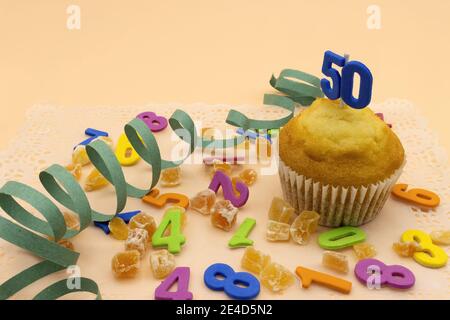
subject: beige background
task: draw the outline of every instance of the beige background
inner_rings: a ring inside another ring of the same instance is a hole
[[[300,69],[320,76],[324,49],[330,49],[341,53],[347,52],[370,67],[374,76],[374,101],[380,102],[389,97],[405,98],[414,102],[438,133],[442,144],[450,151],[449,108],[446,97],[450,88],[450,42],[448,41],[450,0],[408,1],[359,0],[324,1],[208,0],[175,1],[47,0],[34,1],[0,0],[0,105],[1,149],[14,136],[23,120],[25,110],[33,104],[45,102],[61,105],[120,105],[175,101],[186,103],[195,102],[245,104],[261,103],[263,94],[270,90],[268,83],[271,74],[287,67]],[[67,30],[66,25],[66,10],[69,4],[78,4],[81,8],[81,30]],[[369,30],[366,25],[368,4],[380,5],[382,16],[382,30]]]

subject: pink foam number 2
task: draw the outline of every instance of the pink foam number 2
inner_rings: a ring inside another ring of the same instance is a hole
[[[162,116],[158,116],[153,112],[143,112],[137,116],[137,118],[143,121],[149,128],[152,132],[158,132],[163,130],[167,127],[168,123],[168,122],[166,118]]]
[[[235,192],[234,192],[232,183],[229,177],[224,173],[220,171],[216,171],[214,176],[208,188],[217,193],[220,186],[222,186],[224,197],[225,199],[230,201],[235,207],[242,207],[247,201],[249,197],[249,190],[246,184],[239,182],[236,183],[236,189],[239,193],[239,196],[236,196]]]
[[[155,300],[193,300],[193,294],[189,291],[190,267],[177,267],[161,284],[155,291]],[[177,291],[170,291],[171,287],[178,282],[178,286]]]

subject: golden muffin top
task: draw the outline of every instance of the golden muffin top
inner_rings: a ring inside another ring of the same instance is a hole
[[[311,106],[286,124],[280,132],[280,158],[285,164],[298,173],[322,183],[343,186],[358,186],[371,184],[385,179],[401,166],[404,160],[404,150],[397,136],[385,123],[368,108],[356,109],[346,106],[341,106],[339,100],[330,100],[323,97],[315,100]]]

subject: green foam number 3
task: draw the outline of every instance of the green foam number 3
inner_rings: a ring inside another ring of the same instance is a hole
[[[366,239],[366,235],[364,231],[358,228],[349,226],[345,226],[328,231],[321,234],[318,238],[318,242],[320,247],[329,250],[337,250],[345,248],[364,241]]]
[[[168,251],[175,254],[181,252],[181,247],[185,242],[186,240],[184,236],[181,232],[182,218],[182,212],[180,208],[173,207],[166,211],[165,215],[158,228],[153,235],[152,240],[152,245],[155,247],[167,247]],[[169,228],[170,228],[170,235],[164,235]]]

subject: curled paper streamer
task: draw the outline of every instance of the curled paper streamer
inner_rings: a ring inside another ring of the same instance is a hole
[[[285,94],[286,95],[268,94],[264,95],[264,105],[275,105],[283,108],[289,111],[288,115],[282,118],[275,120],[258,120],[249,118],[241,112],[235,110],[231,110],[228,115],[226,122],[234,126],[241,127],[245,131],[249,129],[275,129],[283,126],[293,117],[295,109],[296,103],[306,106],[310,105],[317,97],[323,97],[320,84],[320,79],[312,75],[300,71],[289,69],[283,69],[278,78],[272,75],[270,83],[273,88]]]
[[[92,209],[86,195],[76,180],[64,167],[55,164],[40,173],[39,178],[47,193],[60,204],[78,215],[80,222],[79,230],[67,229],[62,212],[47,196],[33,188],[19,182],[9,181],[0,190],[0,207],[9,215],[11,220],[0,216],[0,238],[26,250],[44,260],[19,273],[0,285],[0,300],[6,299],[33,283],[49,275],[63,270],[77,263],[80,254],[56,244],[62,239],[69,239],[80,233],[94,221],[103,222],[109,221],[125,209],[127,197],[143,198],[156,186],[162,169],[179,166],[198,147],[229,148],[244,142],[245,137],[241,135],[230,139],[220,140],[207,140],[199,137],[193,121],[188,114],[181,110],[176,110],[169,120],[169,125],[179,138],[189,144],[189,151],[185,157],[177,161],[162,160],[159,147],[153,134],[145,123],[139,119],[134,119],[125,126],[125,133],[131,144],[142,159],[151,166],[152,172],[151,184],[148,189],[140,189],[127,183],[121,166],[114,153],[106,143],[100,140],[95,140],[86,146],[87,153],[93,165],[115,188],[116,196],[116,207],[113,213],[101,213]],[[282,127],[293,115],[296,102],[309,102],[317,92],[316,77],[292,70],[283,70],[278,79],[272,78],[271,83],[275,88],[289,96],[266,95],[263,103],[280,106],[290,111],[289,115],[281,119],[269,121],[253,120],[234,110],[230,111],[226,122],[234,126],[249,129],[272,129]],[[94,293],[97,299],[101,299],[99,288],[94,281],[86,278],[80,278],[80,288],[69,289],[65,279],[52,284],[36,295],[33,299],[56,299],[70,293],[80,291]],[[16,199],[23,201],[39,212],[46,220],[39,219],[19,204]],[[310,84],[293,84],[286,77],[293,77]],[[51,237],[53,241],[32,231]]]

